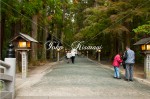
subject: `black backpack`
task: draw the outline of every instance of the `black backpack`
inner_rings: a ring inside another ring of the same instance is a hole
[[[126,61],[127,59],[127,55],[128,57],[127,51],[125,51],[123,57],[123,61]]]
[[[122,64],[124,69],[126,69],[126,66],[125,62],[127,59],[127,55],[128,57],[127,51],[125,51],[123,56],[123,60]]]

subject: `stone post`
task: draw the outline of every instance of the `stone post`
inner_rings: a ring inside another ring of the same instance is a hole
[[[100,52],[98,52],[98,60],[100,63]]]
[[[150,81],[150,53],[146,53],[146,55],[144,59],[144,71],[146,79],[149,79]]]
[[[15,95],[15,81],[16,67],[16,63],[15,52],[13,44],[9,44],[9,46],[7,47],[9,47],[7,51],[7,55],[4,61],[6,61],[4,62],[10,65],[10,68],[6,70],[6,74],[11,75],[9,76],[13,76],[13,81],[9,83],[8,82],[6,86],[8,86],[8,89],[11,93],[12,91],[12,99],[14,99]]]
[[[57,51],[57,60],[59,63],[60,59],[60,53],[61,52]]]
[[[23,51],[21,52],[22,60],[22,79],[26,79],[27,78],[27,74],[28,64],[27,51]]]
[[[87,59],[88,57],[88,50],[87,52]]]

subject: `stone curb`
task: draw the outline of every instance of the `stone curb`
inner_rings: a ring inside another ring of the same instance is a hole
[[[150,81],[146,80],[147,79],[143,79],[136,77],[133,78],[138,81],[140,83],[146,84],[146,85],[150,86]]]
[[[58,62],[54,62],[43,65],[43,67],[45,67],[44,69],[40,69],[39,71],[39,68],[42,68],[42,66],[38,67],[32,71],[32,69],[30,72],[36,71],[38,68],[38,71],[40,74],[38,74],[39,76],[42,75],[41,76],[46,73],[47,73],[47,69],[50,69],[51,68],[52,70],[53,66],[54,66],[61,63],[62,61]],[[38,75],[36,74],[32,73],[28,75],[30,77],[28,77],[24,80],[20,78],[21,79],[19,82],[19,79],[18,81],[16,76],[16,84],[15,86],[17,91],[20,87],[21,87],[28,82],[28,80],[32,78],[31,76],[30,78],[31,74],[34,78],[34,75]],[[49,66],[46,66],[47,65]],[[20,75],[20,74],[19,73],[19,75]]]

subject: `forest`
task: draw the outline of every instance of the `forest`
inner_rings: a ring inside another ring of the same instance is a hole
[[[29,35],[35,39],[39,42],[36,46],[32,47],[32,49],[29,56],[30,62],[35,62],[40,61],[51,60],[56,58],[56,51],[52,50],[46,50],[44,46],[45,46],[45,42],[49,40],[54,41],[60,42],[66,49],[70,49],[70,45],[75,41],[85,41],[85,45],[94,46],[98,46],[102,45],[103,47],[101,54],[101,58],[104,60],[111,60],[115,54],[116,54],[120,51],[125,51],[125,46],[130,46],[136,53],[136,59],[138,62],[142,62],[143,57],[140,53],[140,48],[132,44],[143,38],[150,36],[150,0],[0,0],[0,14],[1,12],[0,18],[1,22],[0,23],[0,58],[1,60],[5,58],[7,49],[11,39],[20,33],[24,33]],[[89,54],[92,58],[96,56],[96,51],[90,49]],[[62,53],[66,51],[63,49]]]

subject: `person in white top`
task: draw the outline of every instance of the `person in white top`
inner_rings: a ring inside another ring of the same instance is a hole
[[[67,63],[69,63],[70,59],[72,56],[71,52],[69,51],[68,50],[66,55],[67,59]]]
[[[75,60],[75,55],[76,53],[73,49],[71,52],[71,58],[73,65]]]

